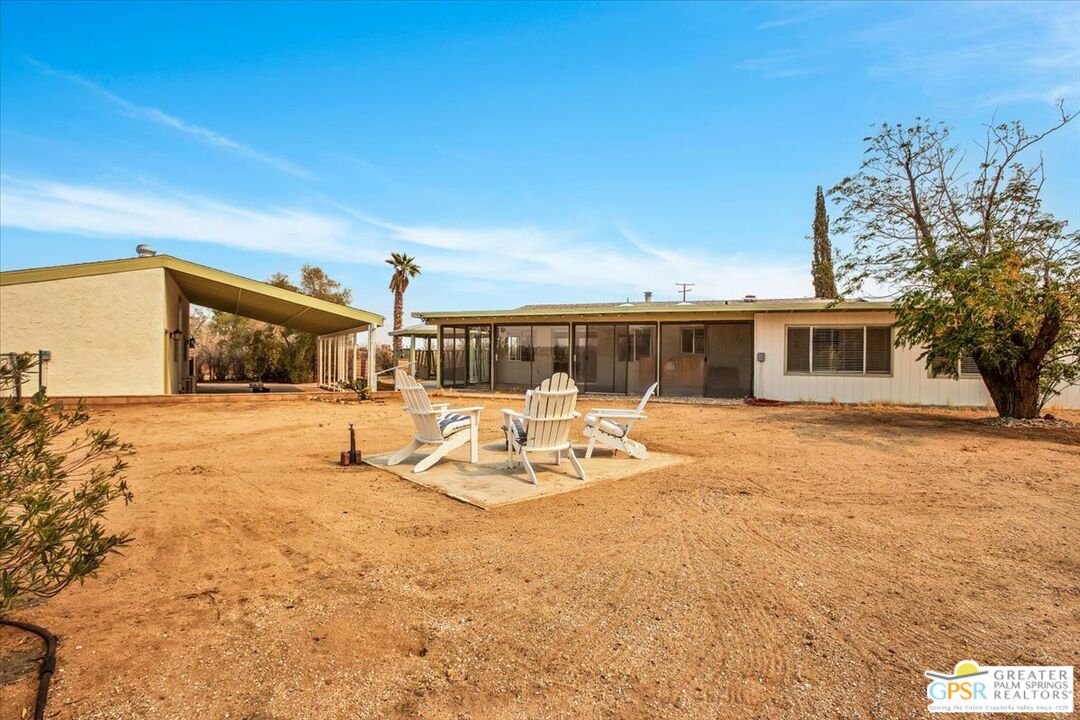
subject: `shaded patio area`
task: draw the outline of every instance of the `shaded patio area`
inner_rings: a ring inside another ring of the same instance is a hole
[[[259,392],[288,393],[320,393],[325,392],[316,384],[312,383],[302,384],[269,382],[260,384],[247,381],[208,381],[197,383],[196,392],[200,394],[250,394],[255,392],[253,386],[260,385],[265,388]]]

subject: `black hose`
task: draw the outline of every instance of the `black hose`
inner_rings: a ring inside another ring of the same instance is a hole
[[[33,624],[10,620],[0,620],[0,625],[8,625],[38,635],[44,642],[46,651],[39,672],[39,682],[35,705],[34,720],[43,720],[51,678],[55,670],[56,660],[56,637],[47,630]]]

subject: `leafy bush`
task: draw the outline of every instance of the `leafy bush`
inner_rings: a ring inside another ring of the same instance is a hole
[[[362,401],[370,398],[370,390],[366,380],[362,379],[347,381],[342,381],[338,383],[340,390],[356,392],[358,401]]]
[[[121,474],[128,467],[123,458],[134,451],[109,430],[83,427],[92,419],[81,402],[75,410],[66,410],[61,403],[49,403],[43,390],[21,404],[9,398],[0,398],[0,613],[10,610],[18,600],[54,596],[73,582],[94,575],[107,557],[132,541],[129,533],[107,534],[102,520],[111,502],[121,498],[127,503],[134,498]],[[15,360],[0,367],[0,396],[9,394],[37,362],[35,356],[16,356]],[[65,436],[76,434],[69,442]]]

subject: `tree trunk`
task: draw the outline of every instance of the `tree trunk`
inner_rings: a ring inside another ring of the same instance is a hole
[[[1024,359],[1011,368],[1000,369],[994,368],[984,369],[980,368],[981,374],[1000,417],[1019,418],[1038,418],[1041,408],[1041,393],[1039,382],[1038,366],[1031,363],[1029,359]]]
[[[394,308],[394,331],[402,329],[403,311],[403,293],[399,291],[395,291]],[[401,350],[401,339],[398,335],[393,337],[393,348],[396,360],[396,354]]]
[[[1037,418],[1042,408],[1042,394],[1040,383],[1042,366],[1047,354],[1052,350],[1060,334],[1062,322],[1059,312],[1052,310],[1045,315],[1033,340],[1024,346],[1022,336],[1016,332],[1013,342],[1025,350],[1024,355],[1011,366],[985,366],[980,353],[975,353],[974,358],[1000,417],[1028,419]]]

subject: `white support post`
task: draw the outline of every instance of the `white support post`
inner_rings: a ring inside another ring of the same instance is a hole
[[[376,358],[376,325],[369,323],[367,343],[368,347],[367,360],[367,368],[368,386],[371,392],[377,391]]]
[[[435,365],[435,378],[437,387],[442,388],[442,341],[443,329],[441,325],[437,326],[436,346],[433,353],[433,358]]]
[[[317,336],[317,357],[316,378],[316,382],[319,387],[322,387],[323,369],[324,360],[323,357],[323,348],[324,340],[322,336]]]
[[[359,377],[358,367],[357,344],[357,333],[352,333],[350,337],[350,349],[352,369],[351,378],[354,383]]]
[[[335,361],[334,375],[331,382],[332,386],[336,386],[341,376],[341,336],[335,336],[333,340]]]

